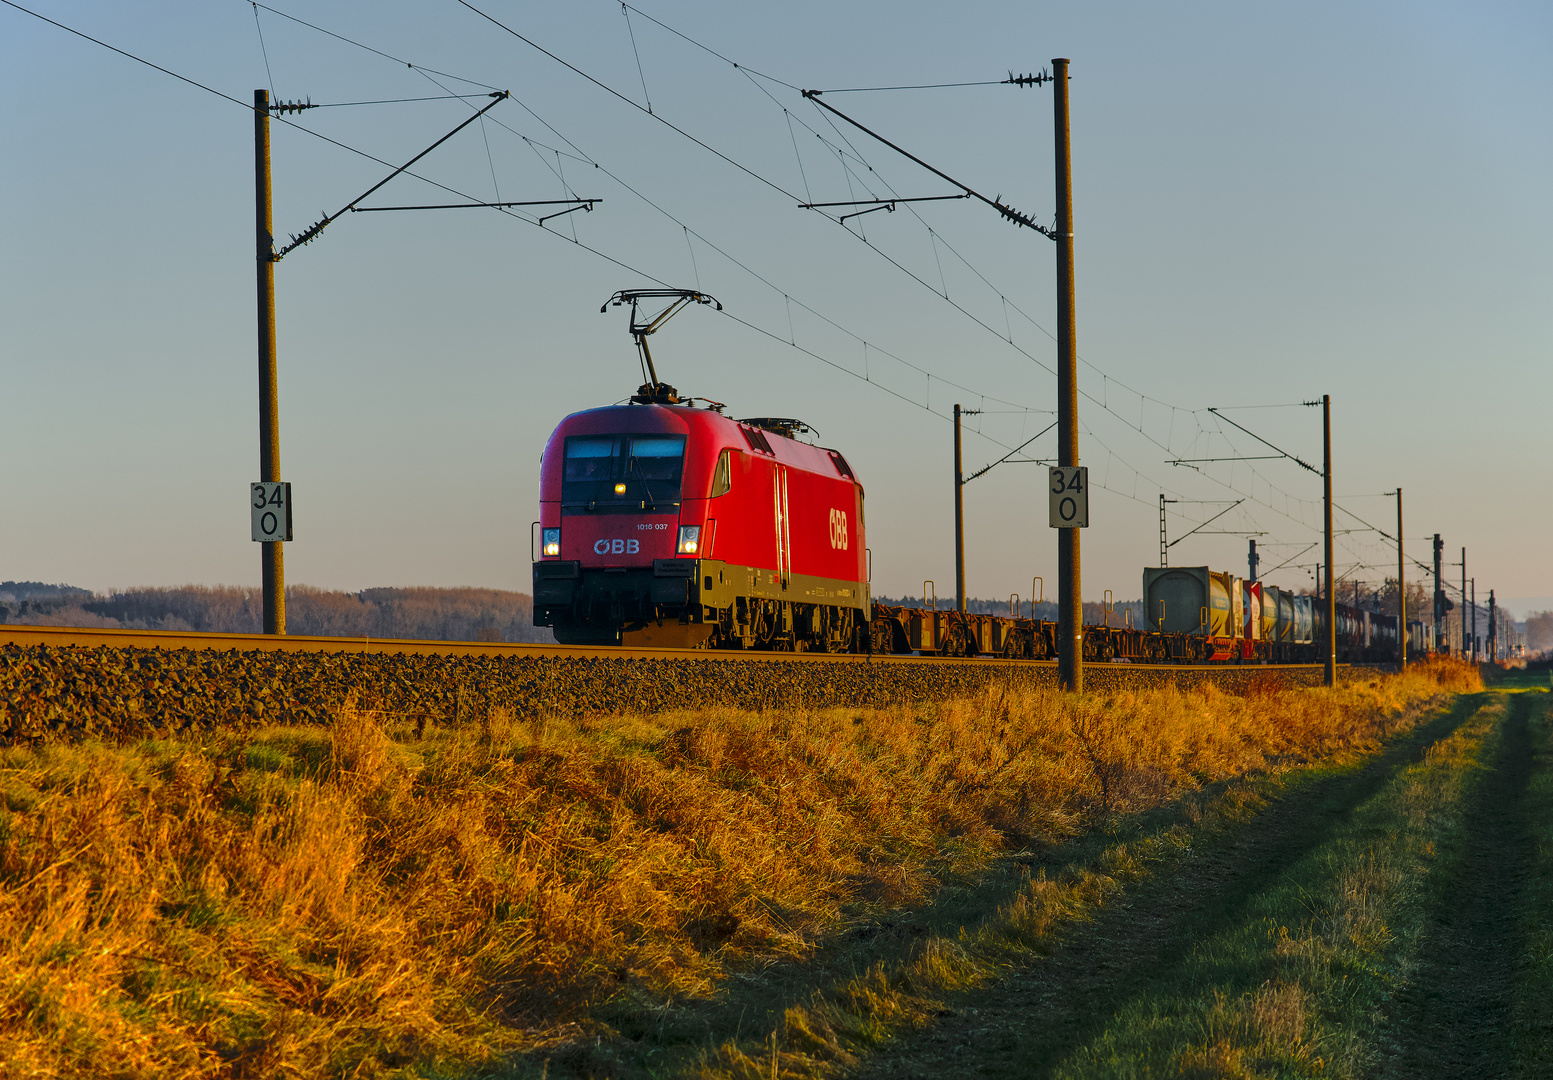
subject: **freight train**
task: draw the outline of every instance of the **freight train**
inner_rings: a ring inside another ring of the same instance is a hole
[[[842,452],[805,442],[806,424],[786,418],[732,419],[720,403],[680,398],[674,388],[658,381],[644,340],[682,301],[715,302],[698,294],[618,293],[612,303],[633,302],[632,323],[647,380],[627,403],[567,415],[550,437],[541,460],[538,553],[533,565],[534,621],[562,643],[1039,659],[1056,657],[1057,624],[1045,620],[876,604],[870,594],[863,487]],[[1142,585],[1147,626],[1086,625],[1082,643],[1086,660],[1166,663],[1303,663],[1319,661],[1326,633],[1324,605],[1306,596],[1201,567],[1144,569]],[[1383,662],[1396,657],[1397,619],[1337,604],[1337,658],[1343,662]],[[639,324],[633,303],[644,294],[683,297],[654,321]]]
[[[1041,658],[1056,656],[1056,623],[1044,620],[875,604],[870,597],[863,487],[842,452],[799,441],[805,425],[782,418],[730,419],[720,407],[649,401],[582,411],[564,419],[549,440],[541,464],[540,556],[533,564],[534,620],[564,643]],[[1084,656],[1092,661],[1305,663],[1318,661],[1325,632],[1325,606],[1311,597],[1201,567],[1145,568],[1141,588],[1149,626],[1085,626]],[[1337,604],[1337,653],[1341,662],[1382,662],[1396,658],[1396,618]],[[1418,644],[1423,627],[1415,624],[1409,639]]]

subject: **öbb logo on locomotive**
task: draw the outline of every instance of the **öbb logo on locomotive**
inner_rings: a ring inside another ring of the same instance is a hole
[[[847,550],[849,542],[848,533],[848,519],[845,511],[833,507],[830,511],[829,528],[829,534],[830,544],[833,549]]]
[[[626,404],[583,410],[565,417],[549,438],[540,465],[540,557],[533,565],[533,622],[551,627],[560,643],[981,656],[1043,660],[1057,655],[1058,624],[1022,614],[1011,601],[1007,616],[873,604],[862,486],[842,452],[815,444],[811,427],[793,418],[729,418],[722,403],[681,396],[656,376],[646,337],[685,304],[716,301],[685,289],[617,293],[609,302],[629,305],[644,382]],[[1308,596],[1202,567],[1145,568],[1140,619],[1082,627],[1081,638],[1086,660],[1136,662],[1316,663],[1330,632],[1344,662],[1393,660],[1399,639],[1395,617],[1339,604],[1335,627],[1325,626],[1325,606]],[[1082,527],[1088,523],[1088,487],[1083,467],[1051,469],[1051,526]],[[648,297],[669,299],[668,307],[651,318],[638,315],[637,304]],[[1428,647],[1424,629],[1417,622],[1406,628],[1410,652]]]

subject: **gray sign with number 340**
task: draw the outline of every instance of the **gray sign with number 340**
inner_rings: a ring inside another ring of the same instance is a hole
[[[292,537],[291,486],[290,482],[255,482],[250,485],[250,501],[253,541],[264,542],[290,541]]]
[[[1051,528],[1086,528],[1089,522],[1088,502],[1089,486],[1087,467],[1051,467],[1049,471],[1049,523]]]

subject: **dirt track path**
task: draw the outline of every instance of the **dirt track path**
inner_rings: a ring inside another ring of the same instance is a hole
[[[1509,1075],[1515,1060],[1510,1022],[1515,978],[1525,954],[1521,915],[1527,874],[1535,862],[1535,840],[1523,804],[1532,769],[1533,749],[1528,720],[1537,698],[1517,694],[1511,702],[1490,772],[1480,778],[1464,806],[1464,851],[1421,936],[1418,967],[1411,973],[1389,1011],[1387,1030],[1391,1060],[1385,1073],[1398,1077],[1469,1077],[1481,1080]]]
[[[1226,927],[1267,921],[1258,900],[1290,867],[1323,844],[1354,810],[1476,713],[1493,695],[1474,695],[1358,770],[1326,777],[1272,805],[1238,834],[1194,855],[1179,871],[1128,896],[1041,961],[955,1004],[938,1025],[873,1057],[858,1074],[869,1078],[1016,1077],[1153,1075],[1170,1058],[1108,1060],[1104,1035],[1122,1010],[1155,997],[1172,1000],[1167,984],[1179,988],[1182,968],[1207,950]],[[1374,1004],[1385,1019],[1379,1045],[1366,1049],[1361,1072],[1400,1077],[1483,1078],[1506,1075],[1509,1060],[1507,1003],[1523,944],[1517,926],[1522,868],[1528,864],[1531,839],[1519,805],[1532,767],[1527,717],[1534,705],[1527,695],[1512,695],[1500,740],[1461,803],[1465,847],[1443,899],[1427,920],[1417,966],[1396,1001]],[[1266,985],[1267,967],[1220,959],[1211,967],[1216,989],[1232,999]],[[1262,1076],[1227,1065],[1200,1076]]]

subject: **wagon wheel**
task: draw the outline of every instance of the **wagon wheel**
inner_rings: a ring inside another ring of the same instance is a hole
[[[840,613],[833,610],[823,612],[820,621],[820,633],[817,637],[816,643],[821,651],[828,653],[836,653],[842,651],[844,644],[844,639],[841,635],[841,624]]]
[[[838,611],[832,610],[827,613],[822,624],[821,647],[826,653],[840,653],[848,651],[849,646],[855,636],[853,629],[851,610]]]
[[[940,651],[944,655],[960,657],[969,656],[971,649],[971,644],[967,627],[962,620],[952,619],[947,627],[944,642]]]
[[[867,628],[871,641],[871,652],[881,654],[890,654],[894,652],[894,634],[892,622],[886,618],[880,618],[872,621]]]
[[[876,642],[873,636],[873,627],[871,621],[867,620],[862,612],[854,611],[851,620],[852,631],[846,651],[853,653],[867,653],[875,651],[874,646]]]
[[[832,623],[833,614],[826,607],[817,607],[810,621],[811,633],[804,637],[806,650],[827,653],[834,651],[831,645]]]

